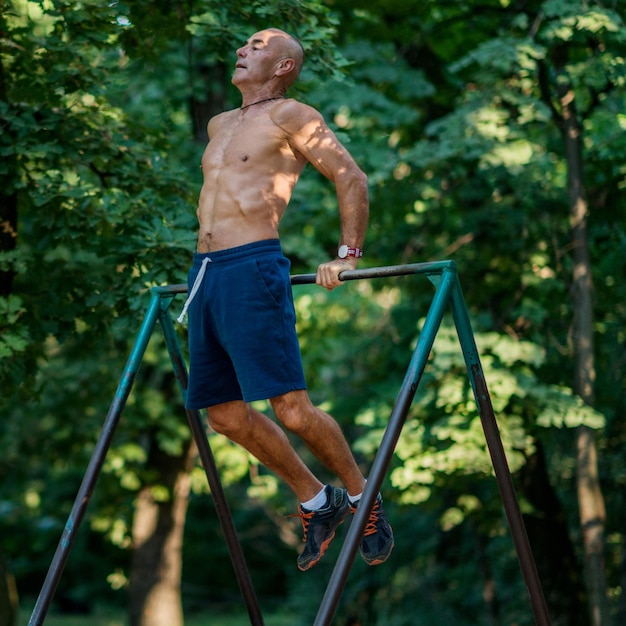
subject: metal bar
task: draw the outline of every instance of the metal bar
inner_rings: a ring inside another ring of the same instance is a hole
[[[471,326],[460,283],[457,279],[452,295],[452,312],[478,409],[498,485],[524,579],[529,595],[535,621],[538,626],[550,626],[551,623],[533,555],[527,535],[498,427]]]
[[[333,618],[371,509],[386,473],[448,303],[452,302],[452,311],[496,476],[537,625],[550,626],[550,621],[532,553],[517,500],[463,297],[454,261],[444,261],[343,271],[339,277],[341,281],[426,273],[436,287],[436,292],[391,415],[390,420],[373,463],[361,503],[349,530],[315,621],[315,626],[327,626]],[[161,321],[169,353],[182,394],[186,398],[187,372],[168,308],[174,296],[187,292],[187,284],[153,287],[151,303],[124,371],[119,385],[43,586],[30,619],[29,626],[42,624],[65,565],[112,439],[113,434],[133,384],[157,318]],[[186,409],[188,419],[207,477],[238,580],[253,626],[263,626],[263,620],[254,591],[199,411]],[[315,273],[291,276],[292,285],[315,283]]]
[[[440,273],[447,269],[455,269],[456,266],[454,261],[442,261],[436,262],[410,264],[390,266],[385,266],[355,270],[346,270],[340,273],[339,277],[342,281],[387,277],[405,275]],[[314,283],[316,274],[304,274],[302,275],[293,275],[291,278],[292,285],[297,285]]]
[[[158,315],[159,299],[156,295],[152,300],[125,368],[96,445],[52,561],[29,621],[29,626],[38,626],[42,624],[56,589],[87,507],[110,445],[122,411],[130,392]]]
[[[346,270],[341,273],[339,277],[343,281],[406,275],[427,274],[438,274],[448,269],[456,271],[456,262],[449,260],[432,262],[377,267],[354,270]],[[176,284],[151,288],[153,293],[163,295],[173,295],[187,293],[188,289],[187,284]],[[291,280],[292,285],[310,284],[315,282],[316,273],[292,275]]]
[[[362,498],[341,550],[313,626],[325,626],[331,623],[342,593],[371,509],[382,484],[411,404],[427,362],[434,341],[447,307],[456,276],[454,268],[444,269],[444,276],[437,288],[411,360],[378,451],[373,462]]]
[[[208,481],[220,524],[225,537],[231,560],[250,619],[250,623],[254,626],[263,626],[263,618],[245,559],[238,537],[216,464],[209,444],[202,417],[199,411],[185,408],[188,420]],[[167,310],[172,298],[164,299],[159,318],[170,357],[183,398],[185,401],[188,384],[188,374],[184,359],[171,318]]]

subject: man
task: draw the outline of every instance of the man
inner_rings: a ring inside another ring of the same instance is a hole
[[[295,314],[289,275],[290,263],[282,254],[278,238],[278,227],[299,176],[308,161],[335,184],[341,219],[341,237],[338,258],[319,266],[315,283],[330,290],[341,284],[339,273],[354,268],[361,253],[368,217],[367,178],[316,110],[284,95],[299,74],[304,56],[301,44],[285,32],[272,28],[255,33],[238,51],[232,82],[242,94],[242,107],[216,115],[208,124],[209,141],[202,158],[203,181],[197,211],[199,226],[197,249],[189,276],[190,293],[180,318],[189,311],[190,370],[187,403],[188,408],[207,408],[210,426],[247,450],[287,483],[300,501],[299,512],[304,527],[304,548],[297,561],[300,570],[307,570],[319,561],[347,514],[355,511],[366,482],[337,423],[330,415],[313,406],[307,392],[295,328]],[[365,561],[372,565],[386,561],[395,543],[378,495],[359,549]],[[298,456],[280,425],[250,406],[250,402],[268,398],[280,424],[300,437],[314,454],[343,481],[346,490],[322,484]]]

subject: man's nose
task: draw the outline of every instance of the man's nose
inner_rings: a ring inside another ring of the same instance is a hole
[[[246,53],[246,48],[245,46],[238,49],[237,49],[236,53],[238,58],[244,57]]]

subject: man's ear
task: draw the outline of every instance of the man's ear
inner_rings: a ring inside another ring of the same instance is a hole
[[[280,61],[277,65],[275,73],[278,76],[283,76],[289,74],[295,67],[295,61],[290,58],[285,58]]]

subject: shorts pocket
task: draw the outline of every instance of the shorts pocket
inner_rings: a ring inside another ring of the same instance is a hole
[[[268,299],[268,303],[273,306],[282,307],[284,304],[288,289],[290,289],[289,275],[290,263],[288,259],[284,258],[279,258],[265,259],[255,259],[255,266],[257,279]]]

